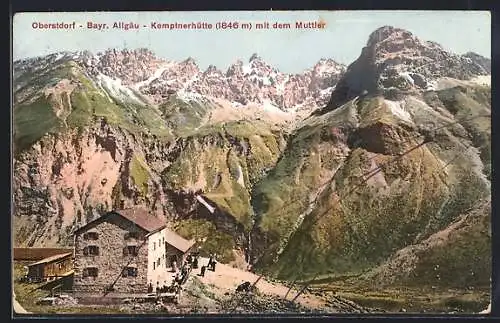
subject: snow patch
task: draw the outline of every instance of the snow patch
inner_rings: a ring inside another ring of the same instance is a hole
[[[197,195],[196,198],[197,200],[209,210],[209,212],[213,214],[215,212],[215,208],[213,207],[204,200],[202,196]]]
[[[121,79],[113,79],[101,73],[97,77],[101,87],[103,87],[109,95],[120,100],[141,104],[144,104],[143,100],[142,100],[129,88],[123,85]]]
[[[57,61],[64,57],[66,55],[63,53],[58,53],[55,58],[54,61]]]
[[[410,76],[408,72],[401,72],[400,75],[402,77],[407,81],[413,86],[414,85],[414,81],[412,77]]]
[[[435,80],[431,80],[433,81],[428,81],[428,82],[427,86],[425,90],[428,91],[436,91],[437,89],[437,85],[439,83]]]
[[[412,123],[411,116],[406,110],[402,108],[401,103],[401,102],[392,101],[388,100],[385,100],[387,106],[390,110],[393,115],[401,119],[410,123]]]
[[[242,168],[240,164],[238,164],[237,173],[238,171],[237,179],[237,183],[241,185],[244,189],[245,187],[245,185],[243,176],[243,172]]]
[[[163,65],[155,71],[153,75],[147,79],[143,81],[139,82],[134,85],[135,88],[138,89],[143,86],[149,85],[150,83],[159,78],[163,73],[166,70],[174,65],[174,63],[170,62]]]
[[[188,102],[192,101],[196,101],[203,100],[203,95],[199,94],[199,93],[187,91],[183,89],[177,91],[176,94],[178,98],[184,101]]]
[[[272,113],[284,115],[288,115],[288,113],[280,109],[276,106],[272,104],[272,102],[268,99],[264,99],[263,102],[262,108],[267,112]]]
[[[335,86],[334,86],[321,90],[320,91],[320,96],[324,96],[331,95],[333,91],[335,88]]]
[[[251,66],[248,64],[246,64],[242,66],[242,70],[244,75],[250,74],[252,70]]]

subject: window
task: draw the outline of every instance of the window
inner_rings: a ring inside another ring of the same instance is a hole
[[[153,262],[153,269],[154,271],[156,267],[156,263],[154,262]]]
[[[84,240],[97,240],[98,238],[98,233],[96,232],[87,232],[86,234],[85,232],[83,236]]]
[[[127,256],[137,256],[138,254],[138,250],[137,246],[136,246],[131,245],[124,248],[124,255]]]
[[[84,255],[88,255],[95,256],[99,255],[99,247],[97,246],[92,245],[85,247],[83,250]]]
[[[157,263],[158,268],[161,264],[161,258],[158,258]]]
[[[97,277],[98,275],[98,268],[94,267],[83,268],[83,277]]]
[[[153,242],[153,250],[157,249],[156,248],[156,242]]]
[[[137,268],[132,266],[129,266],[124,269],[122,273],[122,277],[137,277]]]

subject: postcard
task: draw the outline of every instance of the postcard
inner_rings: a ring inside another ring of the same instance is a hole
[[[491,16],[485,11],[268,11],[152,12],[18,12],[13,19],[12,74],[13,179],[12,184],[13,312],[25,315],[109,314],[124,315],[155,314],[159,316],[199,314],[214,315],[300,314],[447,313],[488,314],[491,309]]]

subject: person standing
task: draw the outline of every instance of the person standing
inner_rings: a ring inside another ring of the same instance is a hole
[[[208,267],[210,267],[214,257],[213,256],[212,252],[209,256]]]
[[[193,262],[193,269],[197,269],[198,267],[198,257],[194,257]]]
[[[204,277],[206,269],[206,266],[202,266],[201,268],[201,272],[200,273],[201,277]]]
[[[178,262],[174,261],[172,263],[172,270],[175,274],[177,271],[177,263]]]

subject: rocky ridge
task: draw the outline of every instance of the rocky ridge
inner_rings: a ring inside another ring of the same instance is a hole
[[[211,65],[204,71],[200,69],[193,58],[178,62],[158,58],[150,51],[144,48],[133,50],[121,50],[111,49],[94,55],[87,51],[54,53],[48,56],[14,62],[14,76],[19,80],[25,72],[32,73],[43,70],[44,67],[62,60],[73,60],[84,66],[91,77],[98,77],[102,74],[111,82],[128,87],[146,96],[155,104],[162,104],[174,94],[190,99],[205,97],[227,100],[233,107],[240,107],[251,103],[285,111],[305,110],[310,112],[326,103],[339,77],[345,70],[345,66],[330,59],[321,59],[311,68],[297,74],[284,73],[271,66],[255,53],[246,63],[238,59],[224,72]]]
[[[491,74],[490,66],[485,58],[473,53],[468,53],[464,55],[460,55],[448,52],[440,45],[434,42],[421,40],[408,31],[390,26],[385,26],[378,29],[371,34],[366,45],[362,50],[358,59],[349,66],[333,92],[327,107],[320,111],[329,111],[360,95],[373,94],[381,94],[390,99],[397,100],[406,95],[416,95],[424,91],[436,90],[438,79],[446,77],[461,80],[469,80],[476,76]]]

